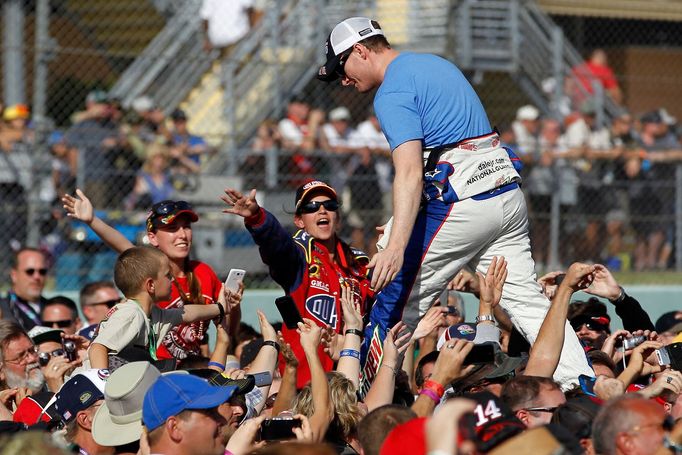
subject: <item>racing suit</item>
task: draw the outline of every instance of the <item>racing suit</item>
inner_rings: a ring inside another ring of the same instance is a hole
[[[292,238],[272,214],[261,208],[259,213],[253,217],[245,219],[245,224],[258,246],[263,262],[268,265],[271,276],[294,301],[301,316],[312,320],[321,326],[329,325],[338,333],[342,333],[343,323],[340,299],[340,279],[352,286],[355,301],[360,303],[364,314],[374,295],[370,289],[365,267],[369,258],[362,252],[349,247],[337,239],[336,243],[335,260],[331,262],[328,250],[304,231],[300,229]],[[304,386],[310,379],[310,373],[297,332],[283,326],[282,331],[285,341],[289,343],[300,362],[297,379],[297,388]],[[334,361],[319,347],[318,354],[325,372],[332,370]],[[280,361],[280,368],[285,367]]]

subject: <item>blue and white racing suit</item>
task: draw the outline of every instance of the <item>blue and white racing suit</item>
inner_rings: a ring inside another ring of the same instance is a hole
[[[451,63],[435,55],[402,53],[390,63],[374,101],[375,111],[392,150],[407,141],[418,140],[423,142],[425,168],[422,206],[419,211],[404,256],[404,264],[395,279],[377,295],[363,345],[364,385],[372,381],[380,362],[382,342],[387,330],[402,319],[412,330],[450,280],[466,265],[485,274],[493,256],[504,256],[508,262],[508,272],[501,303],[517,329],[533,344],[550,304],[537,282],[530,246],[526,203],[518,183],[520,179],[513,162],[515,157],[501,146],[498,135],[493,132],[478,96],[459,70]],[[564,348],[554,377],[565,389],[576,383],[579,374],[594,375],[574,331],[566,323]],[[390,239],[391,221],[377,247],[384,248]]]

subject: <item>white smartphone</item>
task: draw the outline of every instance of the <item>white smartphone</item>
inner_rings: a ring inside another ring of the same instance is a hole
[[[231,269],[224,283],[226,288],[234,292],[238,291],[239,287],[239,283],[243,281],[245,274],[245,270],[239,269]]]

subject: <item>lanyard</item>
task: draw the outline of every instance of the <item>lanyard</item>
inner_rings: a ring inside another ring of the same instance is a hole
[[[148,339],[147,341],[149,354],[153,360],[158,360],[156,353],[157,347],[157,342],[156,335],[153,328],[151,317],[151,315],[147,317],[148,327]],[[142,309],[141,305],[135,299],[130,299],[138,305]]]

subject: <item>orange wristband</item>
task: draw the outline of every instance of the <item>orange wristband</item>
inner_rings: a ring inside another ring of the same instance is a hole
[[[444,386],[435,381],[429,379],[424,382],[424,384],[423,388],[427,388],[432,390],[433,391],[440,397],[444,396],[445,391]]]

